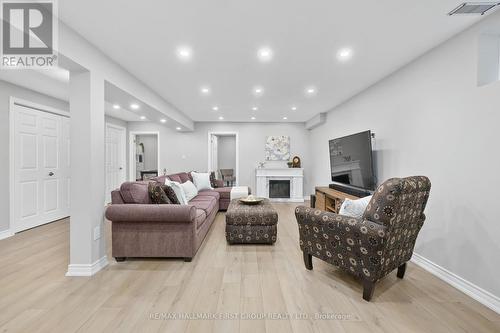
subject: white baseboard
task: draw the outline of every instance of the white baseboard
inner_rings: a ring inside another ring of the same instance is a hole
[[[104,256],[92,264],[72,264],[68,265],[68,270],[65,276],[72,276],[70,277],[79,276],[91,276],[95,274],[108,265],[107,256]]]
[[[500,314],[500,298],[453,273],[416,253],[413,253],[411,261],[442,280],[447,283],[494,311]]]
[[[8,238],[14,235],[14,233],[9,230],[11,229],[6,229],[8,230],[0,231],[0,240]]]

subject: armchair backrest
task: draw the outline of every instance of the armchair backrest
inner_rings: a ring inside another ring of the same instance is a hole
[[[429,195],[431,184],[428,178],[424,176],[414,176],[405,178],[392,178],[387,180],[377,188],[364,213],[363,218],[386,226],[390,230],[396,228],[403,228],[413,223],[417,223],[421,224],[425,218],[424,211]]]

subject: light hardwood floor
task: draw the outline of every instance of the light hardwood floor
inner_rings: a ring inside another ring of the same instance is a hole
[[[69,222],[60,221],[27,231],[0,242],[0,332],[262,332],[500,332],[500,316],[410,262],[404,280],[397,279],[395,272],[378,283],[371,303],[361,299],[361,286],[354,278],[317,259],[313,259],[314,271],[306,271],[298,244],[298,233],[292,204],[276,204],[279,213],[278,240],[274,246],[228,246],[224,237],[224,214],[220,212],[204,243],[191,263],[186,263],[181,260],[140,259],[117,263],[110,256],[110,265],[91,278],[65,278],[69,251]],[[231,316],[242,312],[247,318],[232,318],[228,320],[171,320],[164,316],[184,313],[191,314]],[[318,313],[332,318],[316,319]],[[106,231],[109,239],[109,225]]]

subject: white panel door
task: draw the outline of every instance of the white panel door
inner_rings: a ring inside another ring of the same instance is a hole
[[[14,105],[13,112],[13,127],[12,131],[14,168],[13,173],[14,177],[13,194],[13,231],[17,232],[69,216],[68,188],[69,184],[69,119],[62,116],[37,110],[22,106]]]
[[[111,192],[119,187],[126,179],[125,162],[126,164],[125,147],[126,134],[124,128],[109,124],[106,124],[106,162],[106,180],[105,193],[106,203],[111,202]]]

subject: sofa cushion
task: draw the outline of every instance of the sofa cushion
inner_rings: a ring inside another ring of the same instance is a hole
[[[197,229],[201,227],[202,224],[206,222],[207,218],[207,216],[204,210],[202,209],[196,209],[196,211],[195,224]]]
[[[178,174],[171,174],[173,175],[168,175],[167,178],[172,181],[174,182],[181,183],[182,183],[181,179]]]
[[[148,190],[151,202],[154,204],[169,204],[173,203],[171,201],[163,189],[164,185],[161,184],[155,181],[153,183],[153,181],[148,183]]]
[[[215,188],[214,190],[220,194],[220,199],[225,199],[229,200],[230,198],[231,187],[222,187],[220,188]]]
[[[126,182],[121,185],[120,189],[120,193],[123,199],[126,204],[151,204],[150,197],[148,191],[148,181],[140,181],[138,182]]]
[[[162,188],[165,193],[173,205],[174,204],[180,204],[180,202],[174,190],[171,186],[167,185],[162,185]]]
[[[210,215],[215,208],[217,204],[217,200],[213,198],[205,197],[206,198],[202,198],[191,200],[189,204],[194,206],[198,209],[200,209],[204,210],[207,216]]]
[[[198,196],[205,196],[212,197],[218,200],[220,198],[220,194],[217,192],[213,190],[203,190],[198,192]]]

